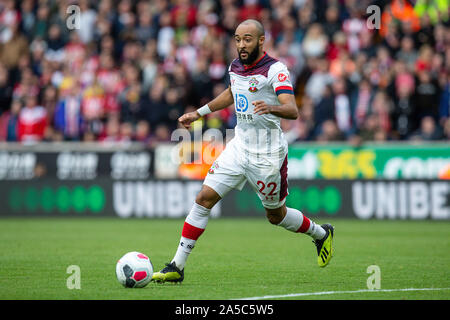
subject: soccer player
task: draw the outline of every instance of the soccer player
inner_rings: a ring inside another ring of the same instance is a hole
[[[234,60],[229,67],[230,86],[209,103],[195,111],[184,114],[177,120],[186,128],[190,128],[190,124],[206,114],[226,108],[234,103],[237,120],[234,137],[212,165],[196,198],[192,208],[185,220],[179,245],[174,257],[161,271],[154,273],[152,280],[159,282],[182,282],[184,278],[184,268],[188,257],[207,225],[211,208],[232,189],[241,190],[247,181],[258,195],[262,202],[269,222],[293,232],[304,233],[312,237],[317,249],[319,267],[328,265],[333,253],[332,248],[334,229],[330,224],[318,225],[295,209],[286,207],[285,201],[288,194],[287,171],[287,155],[288,147],[280,126],[280,118],[293,119],[298,118],[298,111],[287,67],[281,62],[269,56],[263,49],[265,37],[264,29],[260,22],[251,19],[243,22],[237,28],[234,36],[239,58]]]

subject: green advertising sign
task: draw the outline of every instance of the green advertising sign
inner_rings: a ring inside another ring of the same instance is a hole
[[[334,215],[341,209],[342,203],[342,194],[337,187],[330,185],[322,187],[315,185],[306,187],[302,187],[297,185],[294,185],[289,188],[289,194],[286,200],[286,206],[300,210],[306,210],[312,214],[317,214],[320,212],[330,215]],[[264,209],[260,199],[256,193],[250,188],[246,187],[241,191],[232,191],[230,197],[237,199],[233,204],[236,208],[235,212],[239,215],[247,215],[249,211],[264,213]]]
[[[288,174],[290,179],[412,179],[437,179],[443,170],[450,165],[450,143],[441,143],[439,144],[422,144],[418,145],[408,144],[368,144],[361,147],[353,147],[349,145],[331,144],[294,144],[289,147],[288,162]]]
[[[105,209],[106,197],[105,192],[103,188],[97,185],[87,187],[80,185],[64,186],[35,185],[31,184],[27,186],[16,186],[8,189],[6,193],[7,205],[7,210],[13,213],[21,214],[28,213],[42,213],[47,214],[58,213],[65,214],[69,212],[74,212],[80,214],[88,212],[96,214],[101,212]]]

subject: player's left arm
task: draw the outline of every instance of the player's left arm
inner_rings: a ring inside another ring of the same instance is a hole
[[[259,115],[268,114],[272,114],[281,118],[290,119],[294,120],[298,118],[298,109],[294,95],[290,93],[283,93],[278,95],[278,99],[281,105],[269,105],[265,103],[265,102],[261,100],[255,101],[252,103],[255,107],[253,112]]]

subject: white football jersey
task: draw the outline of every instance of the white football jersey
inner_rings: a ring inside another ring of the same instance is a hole
[[[254,154],[265,154],[282,155],[287,152],[287,142],[284,137],[280,124],[280,118],[271,114],[258,115],[254,113],[254,105],[251,103],[260,99],[269,105],[280,105],[278,95],[282,93],[294,94],[288,71],[286,65],[265,53],[263,57],[250,66],[245,66],[236,58],[229,66],[229,71],[231,90],[233,95],[237,122],[235,129],[235,140],[244,152]]]

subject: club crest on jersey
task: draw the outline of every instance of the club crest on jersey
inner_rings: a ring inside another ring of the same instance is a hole
[[[253,93],[259,90],[258,89],[256,86],[260,83],[259,82],[256,78],[252,77],[249,81],[250,88],[249,86],[248,90]]]

